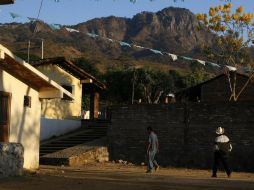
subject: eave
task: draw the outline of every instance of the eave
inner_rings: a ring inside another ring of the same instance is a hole
[[[14,4],[15,0],[0,0],[0,5]]]
[[[39,98],[63,98],[63,94],[66,94],[70,99],[74,99],[71,93],[66,90],[57,83],[49,78],[32,66],[13,54],[13,53],[6,48],[0,44],[0,67],[3,71],[4,70],[19,80],[33,88],[39,92]]]

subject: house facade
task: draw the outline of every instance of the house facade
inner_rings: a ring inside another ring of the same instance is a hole
[[[47,139],[53,136],[57,136],[63,134],[81,127],[81,120],[84,116],[84,111],[82,108],[82,98],[85,93],[89,94],[90,100],[90,119],[94,119],[98,118],[100,97],[99,95],[101,90],[105,89],[105,85],[99,81],[94,77],[78,67],[68,60],[63,57],[53,58],[45,59],[37,61],[31,63],[34,67],[47,76],[51,79],[55,81],[72,94],[73,98],[72,100],[65,96],[61,99],[46,99],[42,100],[42,119],[41,136],[41,140]]]
[[[72,75],[68,73],[64,70],[56,65],[46,64],[47,65],[42,65],[36,68],[47,76],[51,79],[58,82],[61,86],[67,90],[72,94],[74,98],[73,100],[66,97],[57,100],[53,99],[49,99],[49,100],[46,99],[42,100],[42,117],[48,118],[51,119],[80,119],[81,115],[82,99],[82,84],[81,84],[79,79]]]
[[[24,148],[24,168],[33,169],[38,168],[39,164],[39,155],[41,111],[41,100],[45,99],[60,98],[66,96],[71,99],[74,97],[69,92],[30,65],[24,61],[17,57],[6,48],[0,44],[0,142],[8,142],[21,143]]]
[[[217,102],[221,101],[225,102],[229,101],[231,94],[230,85],[228,76],[224,74],[221,74],[209,80],[192,87],[183,90],[176,93],[176,101],[179,102],[187,102],[185,101],[198,102],[202,101],[209,102]],[[246,83],[247,85],[245,89],[244,89],[239,97],[238,101],[253,101],[254,93],[253,83],[252,80],[247,83],[249,77],[246,75],[238,73],[235,73],[236,76],[236,93],[241,91],[241,90]],[[232,71],[231,73],[230,78],[231,84],[233,80],[234,82],[234,74]]]

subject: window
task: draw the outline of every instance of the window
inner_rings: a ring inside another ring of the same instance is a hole
[[[24,107],[28,107],[31,108],[31,96],[24,96]]]
[[[72,93],[72,86],[70,85],[62,85],[63,88],[69,92]]]
[[[74,93],[74,86],[70,85],[61,85],[62,87],[73,95]],[[70,100],[70,98],[65,94],[63,94],[63,98],[61,99],[66,100]]]

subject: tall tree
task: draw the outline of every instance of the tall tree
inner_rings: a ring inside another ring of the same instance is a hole
[[[204,45],[203,49],[210,59],[216,60],[220,65],[225,66],[231,92],[230,100],[237,101],[237,100],[250,81],[254,76],[254,72],[251,73],[247,81],[240,90],[236,90],[236,70],[243,67],[250,67],[250,63],[253,61],[250,52],[250,47],[254,42],[254,29],[253,14],[251,13],[244,12],[244,7],[242,6],[238,7],[236,10],[232,11],[232,2],[224,5],[219,5],[215,7],[211,7],[208,14],[197,14],[197,18],[201,23],[198,29],[204,29],[216,35],[214,43],[209,45]]]

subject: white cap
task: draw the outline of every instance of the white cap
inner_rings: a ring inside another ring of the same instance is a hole
[[[224,134],[224,128],[220,127],[219,126],[216,130],[216,134],[220,135]]]

